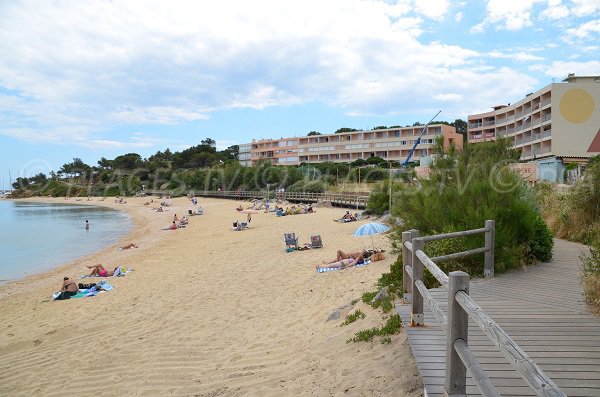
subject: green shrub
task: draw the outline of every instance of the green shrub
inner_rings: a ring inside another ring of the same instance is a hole
[[[369,304],[370,306],[372,299],[376,296],[377,292],[365,292],[364,294],[363,292],[362,299],[363,303]]]
[[[388,343],[391,341],[388,335],[393,335],[399,333],[402,327],[402,323],[399,314],[394,314],[388,318],[385,325],[380,328],[373,328],[356,332],[354,336],[346,341],[346,343],[354,342],[367,341],[372,341],[376,336],[380,336],[384,337],[381,343]]]
[[[452,150],[444,151],[441,140],[437,141],[438,156],[432,166],[429,178],[420,180],[419,185],[401,184],[394,198],[393,214],[404,221],[403,230],[416,229],[425,235],[481,228],[487,219],[495,219],[495,272],[516,267],[531,260],[529,255],[547,257],[547,237],[542,234],[536,243],[536,233],[542,229],[539,223],[539,212],[531,193],[521,177],[506,165],[518,158],[518,153],[510,149],[507,141],[500,139],[498,141],[466,146],[461,154]],[[426,244],[426,251],[434,256],[452,251],[457,252],[483,246],[483,236]],[[483,256],[473,256],[443,264],[446,271],[461,269],[473,275],[482,274]],[[392,234],[395,247],[400,247],[401,235],[399,230]]]
[[[318,181],[312,181],[305,179],[298,181],[288,187],[287,192],[298,192],[317,193],[321,193],[325,192],[325,186],[322,182]]]
[[[363,319],[367,316],[359,309],[357,309],[354,313],[350,314],[346,317],[345,321],[340,324],[340,326],[343,326],[348,325],[356,321],[360,318],[361,319]]]
[[[549,262],[552,258],[552,251],[554,244],[552,233],[541,217],[536,220],[534,237],[529,244],[529,255],[543,262]]]

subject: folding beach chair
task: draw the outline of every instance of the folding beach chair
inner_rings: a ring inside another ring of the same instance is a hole
[[[323,246],[322,240],[320,236],[321,235],[312,235],[311,238],[311,248],[322,248]]]
[[[298,249],[298,239],[295,235],[295,233],[285,233],[284,236],[284,240],[288,249],[291,248]]]

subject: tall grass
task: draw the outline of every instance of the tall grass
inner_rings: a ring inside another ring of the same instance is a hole
[[[536,197],[540,204],[543,217],[552,231],[557,237],[585,243],[590,243],[600,236],[600,156],[594,156],[589,162],[581,180],[569,188],[565,189],[560,189],[548,183],[541,183],[536,186]]]
[[[582,270],[581,277],[586,302],[597,315],[600,315],[600,239],[596,238],[592,243],[589,250],[589,254],[583,254],[579,257],[582,263],[581,270]]]

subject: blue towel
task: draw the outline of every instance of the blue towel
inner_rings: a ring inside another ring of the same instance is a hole
[[[337,270],[341,270],[341,268],[335,267],[321,267],[323,268],[318,268],[316,269],[318,273],[322,273]],[[356,265],[349,267],[343,268],[345,269],[355,267],[364,266],[369,264],[370,262],[370,260],[368,260],[361,263],[357,263]]]

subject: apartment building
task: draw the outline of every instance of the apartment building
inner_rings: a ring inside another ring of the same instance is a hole
[[[238,154],[238,159],[241,165],[246,166],[250,166],[251,164],[251,152],[252,144],[241,144],[237,147],[239,147]]]
[[[251,165],[260,160],[267,160],[276,165],[297,165],[301,163],[340,162],[350,162],[360,159],[366,159],[377,156],[387,160],[403,161],[408,157],[409,153],[422,130],[423,126],[393,128],[365,131],[357,131],[334,134],[318,135],[290,138],[252,140],[250,152]],[[433,154],[436,136],[443,136],[446,148],[453,143],[457,148],[462,148],[463,142],[463,136],[455,131],[454,127],[442,124],[434,124],[428,126],[426,131],[412,156],[411,161],[418,161]],[[240,164],[249,165],[246,161],[242,162],[240,157]]]
[[[513,104],[494,106],[492,111],[468,116],[468,143],[476,143],[494,140],[499,137],[507,137],[512,143],[512,147],[521,151],[521,161],[532,163],[537,171],[537,179],[562,183],[566,165],[570,163],[584,164],[592,156],[600,154],[600,76],[577,76],[570,74],[563,82],[550,84]]]

